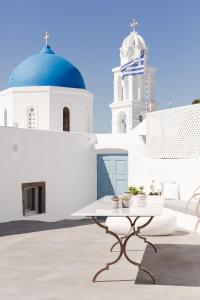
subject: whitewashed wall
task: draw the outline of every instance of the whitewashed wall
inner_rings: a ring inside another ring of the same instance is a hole
[[[75,132],[92,132],[93,114],[93,95],[89,92],[85,90],[79,89],[70,88],[50,87],[50,123],[49,130],[56,130],[63,131],[63,108],[68,107],[70,111],[70,131]]]
[[[90,134],[71,133],[63,132],[51,132],[38,130],[24,129],[6,128],[0,127],[0,134],[1,146],[0,155],[0,222],[14,220],[29,219],[53,221],[68,218],[72,212],[84,206],[88,203],[96,200],[96,154],[93,147],[94,141],[94,135]],[[37,182],[40,181],[46,181],[46,213],[28,217],[22,217],[22,199],[21,184],[28,182]]]
[[[149,188],[153,178],[158,186],[162,182],[175,182],[180,184],[180,199],[187,200],[191,195],[194,189],[200,186],[200,179],[199,175],[200,165],[200,159],[154,159],[144,158],[137,156],[136,158],[134,152],[130,152],[129,155],[130,165],[129,170],[130,174],[129,175],[130,179],[129,183],[136,185],[144,185],[147,192],[149,191]]]
[[[144,185],[146,192],[149,192],[150,184],[154,178],[158,187],[161,182],[176,182],[180,184],[180,198],[184,200],[188,199],[196,187],[200,186],[199,172],[200,168],[200,159],[155,159],[147,158],[146,153],[145,135],[146,133],[146,121],[142,121],[130,134],[97,134],[97,143],[95,146],[97,153],[121,153],[128,152],[128,181],[129,185]]]
[[[109,154],[124,153],[128,153],[128,184],[131,185],[134,179],[133,175],[133,170],[135,163],[139,159],[143,158],[145,155],[145,143],[143,137],[144,132],[145,122],[144,123],[140,123],[131,133],[127,134],[98,134],[96,135],[97,143],[95,144],[95,148],[97,153]]]
[[[63,109],[66,105],[70,110],[70,131],[77,132],[92,132],[93,114],[93,95],[86,90],[70,88],[39,86],[34,87],[22,87],[10,88],[0,92],[0,126],[4,126],[4,110],[7,109],[8,113],[8,126],[13,126],[15,122],[19,128],[27,128],[27,116],[28,108],[33,107],[36,109],[36,129],[53,130],[63,131]]]
[[[200,158],[200,104],[196,104],[194,105],[189,105],[181,107],[153,112],[147,115],[147,156],[150,158],[168,158],[179,159]]]

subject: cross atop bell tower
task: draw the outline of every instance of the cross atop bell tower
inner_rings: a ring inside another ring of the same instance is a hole
[[[135,32],[136,31],[136,27],[138,24],[138,23],[134,18],[130,24],[131,29],[132,27],[132,32]]]

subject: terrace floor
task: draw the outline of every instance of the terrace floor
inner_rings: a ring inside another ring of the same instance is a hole
[[[153,299],[188,300],[199,299],[200,287],[144,285],[136,285],[134,282],[137,272],[136,268],[123,259],[98,277],[101,282],[93,283],[91,280],[95,272],[115,257],[116,253],[109,253],[109,248],[114,240],[110,235],[105,235],[104,230],[89,222],[84,223],[75,221],[71,222],[67,221],[65,229],[63,223],[59,223],[63,226],[46,226],[45,231],[38,231],[26,233],[16,234],[9,235],[14,227],[8,223],[3,224],[5,235],[0,237],[0,299],[5,300],[37,300],[85,300],[108,299],[121,300],[126,299],[149,300]],[[196,244],[200,245],[200,235],[183,231],[177,231],[174,236],[162,237],[151,237],[150,240],[155,243]],[[130,242],[129,247],[132,251],[132,257],[141,260],[145,246],[142,240],[134,239]],[[20,232],[27,231],[27,222],[15,222],[15,226]],[[40,230],[39,226],[36,228],[32,230]],[[1,228],[0,234],[4,235]]]

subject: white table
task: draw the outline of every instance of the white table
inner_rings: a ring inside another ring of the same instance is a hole
[[[112,208],[111,196],[106,196],[94,202],[72,214],[71,216],[78,217],[91,217],[97,225],[106,230],[106,233],[113,235],[117,239],[120,249],[119,253],[116,259],[111,262],[107,263],[105,267],[100,270],[95,274],[93,278],[94,283],[101,272],[109,269],[109,266],[115,264],[124,255],[127,260],[131,263],[135,265],[141,270],[142,270],[148,274],[152,280],[153,283],[155,283],[155,278],[151,272],[145,268],[139,263],[134,261],[128,256],[126,248],[128,240],[133,236],[136,236],[144,240],[144,242],[150,244],[157,253],[157,250],[155,246],[145,238],[140,235],[140,230],[148,225],[152,220],[156,216],[161,216],[162,212],[164,201],[162,197],[156,196],[151,196],[147,197],[147,202],[146,206],[142,207],[137,207],[137,201],[133,201],[129,208],[122,208],[122,207],[115,209]],[[102,224],[96,217],[106,217],[125,217],[129,220],[131,225],[131,229],[125,237],[121,238],[116,234],[108,229],[108,227]],[[148,221],[140,226],[136,226],[137,221],[141,217],[148,217]],[[131,220],[131,217],[135,217],[134,221]]]

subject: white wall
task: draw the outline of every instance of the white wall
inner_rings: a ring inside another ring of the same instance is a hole
[[[17,123],[19,128],[27,128],[27,116],[28,108],[33,107],[36,109],[37,129],[54,130],[63,131],[63,109],[66,105],[70,110],[70,131],[75,132],[92,132],[93,114],[93,95],[86,90],[69,88],[42,86],[38,86],[34,87],[24,87],[10,88],[0,92],[0,126],[4,126],[4,109],[8,109],[8,126],[13,126],[14,123]]]
[[[117,78],[121,75],[119,67],[113,69],[114,77],[114,99],[110,106],[112,113],[112,133],[120,133],[118,124],[119,116],[123,111],[126,115],[126,129],[129,133],[133,128],[139,124],[139,116],[142,115],[143,119],[146,117],[146,101],[145,96],[146,92],[145,79],[145,75],[133,76],[129,76],[120,82]],[[155,110],[157,106],[154,96],[154,78],[155,68],[149,66],[148,69],[147,82],[148,80],[148,98],[151,102],[151,110]],[[122,98],[119,92],[120,86],[121,84],[121,89],[123,89],[123,96]]]
[[[166,181],[171,182],[175,181],[175,182],[180,184],[180,198],[183,200],[187,200],[191,195],[194,189],[200,186],[199,172],[200,168],[200,159],[153,159],[143,158],[136,155],[133,151],[129,151],[129,159],[130,165],[129,172],[130,172],[129,176],[130,180],[129,184],[134,185],[144,185],[147,191],[149,191],[150,184],[153,179],[159,184]]]
[[[174,181],[180,184],[180,195],[181,199],[186,200],[190,197],[194,189],[200,185],[199,173],[200,167],[200,159],[150,159],[146,157],[145,132],[146,121],[142,121],[130,134],[97,134],[97,143],[95,146],[97,153],[121,153],[128,151],[128,179],[129,185],[144,185],[147,192],[149,192],[149,188],[153,178],[159,186],[161,182],[172,182]]]
[[[89,92],[85,90],[69,88],[62,88],[52,87],[50,91],[50,130],[54,130],[63,131],[63,108],[68,107],[70,111],[70,131],[75,132],[92,132],[93,108],[93,95]]]
[[[36,128],[41,129],[45,129],[46,131],[49,127],[49,95],[48,90],[44,89],[41,87],[27,87],[25,88],[16,88],[12,89],[13,99],[13,122],[17,123],[19,128],[27,128],[27,116],[28,108],[33,107],[36,109]]]
[[[96,135],[97,143],[95,144],[95,148],[98,154],[127,153],[128,153],[128,181],[129,185],[131,185],[133,181],[133,173],[134,161],[138,159],[140,159],[145,156],[145,143],[143,137],[139,135],[144,133],[144,124],[140,123],[130,134],[98,134]],[[133,133],[136,132],[136,134]]]
[[[143,140],[141,136],[139,136],[139,134],[136,135],[135,136],[133,132],[132,133],[126,134],[96,134],[97,143],[96,146],[101,147],[107,147],[105,148],[111,147],[115,148],[119,147],[119,148],[128,150],[131,146],[141,144],[143,144]],[[141,130],[143,129],[140,125],[141,125],[143,124],[137,125],[140,126]],[[138,129],[138,133],[140,132]]]
[[[9,128],[2,128],[0,130],[1,149],[0,154],[0,222],[14,220],[29,219],[53,221],[68,218],[72,212],[84,206],[88,203],[96,200],[96,154],[93,147],[94,137],[92,134],[85,134],[62,132],[53,132],[36,130]],[[29,182],[37,182],[40,181],[46,181],[46,213],[28,217],[23,217],[22,212],[22,197],[21,184]],[[16,146],[18,149],[17,153],[15,150]]]
[[[200,104],[193,105],[188,105],[154,112],[147,115],[147,153],[148,157],[152,158],[187,159],[200,159]]]

